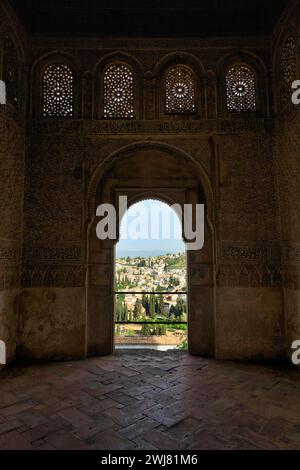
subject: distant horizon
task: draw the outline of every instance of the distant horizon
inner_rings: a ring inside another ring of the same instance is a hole
[[[155,250],[151,251],[147,250],[143,251],[139,250],[128,250],[126,251],[117,251],[116,254],[116,259],[127,258],[127,257],[134,258],[147,258],[151,257],[164,256],[168,254],[174,255],[178,254],[183,254],[185,253],[184,249],[183,251],[175,251],[171,250],[165,251]]]

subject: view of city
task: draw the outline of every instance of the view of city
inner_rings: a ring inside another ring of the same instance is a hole
[[[131,205],[121,222],[121,236],[116,251],[115,274],[115,343],[117,347],[136,347],[161,349],[178,348],[186,349],[187,345],[187,330],[186,261],[185,246],[181,237],[181,222],[173,209],[161,201],[150,199]]]
[[[116,345],[126,344],[143,345],[160,345],[186,348],[187,344],[186,334],[187,330],[186,269],[186,258],[185,253],[177,253],[156,256],[140,257],[125,257],[116,259],[115,279],[116,301],[115,309],[116,333]]]

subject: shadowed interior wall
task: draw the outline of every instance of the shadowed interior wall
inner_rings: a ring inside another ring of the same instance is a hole
[[[292,353],[291,346],[292,342],[300,339],[300,200],[299,196],[300,180],[300,105],[294,105],[291,101],[282,108],[280,89],[282,85],[279,68],[281,52],[287,38],[292,35],[299,46],[300,7],[299,3],[287,11],[283,20],[274,32],[273,39],[274,71],[277,88],[277,104],[278,116],[276,128],[276,137],[274,141],[274,147],[276,166],[276,176],[278,188],[278,197],[280,212],[281,243],[283,300],[284,304],[285,321],[284,325],[285,331],[285,349],[287,357],[290,358]],[[299,47],[296,48],[296,72],[294,78],[300,80],[300,58]],[[290,90],[290,98],[292,95],[292,90]]]
[[[15,61],[11,68],[16,75],[11,76],[16,88],[16,94],[12,95],[8,86],[8,100],[13,96],[17,99],[13,102],[9,101],[4,105],[0,106],[0,339],[6,342],[7,352],[7,362],[13,360],[16,354],[18,322],[18,296],[20,284],[20,270],[21,262],[24,178],[25,130],[24,106],[26,87],[24,77],[24,47],[27,42],[23,31],[11,10],[7,7],[6,2],[0,3],[0,49],[4,50],[2,62],[2,75],[11,62]]]
[[[87,118],[83,121],[76,120],[41,119],[35,93],[41,54],[47,62],[53,46],[40,38],[31,52],[33,68],[32,99],[32,112],[36,118],[29,122],[29,141],[25,172],[26,176],[24,238],[24,290],[21,294],[20,317],[20,350],[25,357],[61,357],[80,356],[89,351],[89,345],[85,341],[98,331],[102,316],[104,332],[109,327],[105,317],[111,297],[109,266],[99,269],[98,289],[91,304],[85,290],[88,264],[87,239],[87,226],[95,215],[87,213],[89,187],[99,165],[126,146],[149,140],[172,146],[175,153],[184,152],[203,166],[213,194],[212,204],[214,239],[212,249],[217,257],[212,273],[207,277],[199,272],[191,303],[199,318],[215,317],[213,349],[204,349],[220,358],[233,358],[274,357],[282,354],[283,334],[282,288],[276,277],[280,261],[278,257],[278,208],[276,200],[268,195],[276,193],[271,138],[273,122],[268,116],[268,96],[262,92],[260,114],[253,117],[230,116],[218,101],[223,89],[216,89],[216,62],[221,75],[224,59],[224,39],[215,41],[208,55],[206,40],[175,40],[165,41],[169,56],[157,40],[141,40],[142,49],[137,48],[137,40],[123,40],[123,47],[129,51],[127,59],[136,65],[136,77],[141,86],[136,120],[128,121],[101,120],[101,105],[97,98],[101,90],[101,67],[120,57],[120,53],[114,53],[119,40],[111,40],[109,53],[100,40],[95,47],[93,40],[86,40],[80,47],[71,40],[55,41],[56,49],[68,45],[70,57],[76,52],[78,67],[77,73],[81,76],[88,70],[94,70],[77,94],[83,98],[83,107],[77,106],[76,114]],[[172,118],[164,114],[160,80],[168,63],[176,61],[176,49],[183,46],[193,52],[186,55],[190,64],[193,60],[200,77],[199,88],[200,103],[199,114],[194,117]],[[268,62],[268,52],[264,41],[249,39],[248,49],[257,56],[256,63],[259,70],[260,61]],[[169,174],[169,178],[179,178],[186,164],[182,162],[176,169],[162,156],[156,172]],[[109,337],[90,350],[98,354],[109,351]],[[136,175],[147,168],[147,160],[136,153]],[[262,68],[258,75],[264,91],[264,73]],[[87,325],[86,320],[93,307],[92,321]],[[199,335],[199,353],[205,339]],[[86,93],[94,84],[95,93]],[[206,69],[211,71],[206,82]],[[117,176],[122,178],[122,165]],[[217,290],[209,292],[210,285]]]

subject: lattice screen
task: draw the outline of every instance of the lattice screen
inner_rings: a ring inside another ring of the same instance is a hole
[[[254,72],[248,67],[241,65],[235,65],[228,70],[226,77],[226,87],[227,107],[228,111],[235,112],[243,112],[256,111],[256,81]]]
[[[183,65],[177,65],[169,69],[166,75],[165,84],[165,105],[166,113],[171,114],[177,114],[194,113],[196,108],[195,103],[195,80],[192,71],[187,67]]]
[[[74,98],[73,94],[74,80],[72,71],[66,64],[50,64],[45,70],[43,74],[42,85],[42,108],[43,116],[48,117],[73,117],[74,107]]]
[[[104,74],[104,118],[135,118],[134,107],[134,76],[132,70],[127,66],[123,64],[113,64],[107,68]]]

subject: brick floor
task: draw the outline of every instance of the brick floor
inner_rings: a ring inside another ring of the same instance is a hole
[[[0,449],[97,449],[101,450],[132,449],[156,450],[161,449],[300,449],[300,371],[284,366],[270,366],[218,361],[194,357],[182,352],[135,351],[121,351],[110,357],[94,358],[83,361],[17,366],[11,366],[0,372]]]

